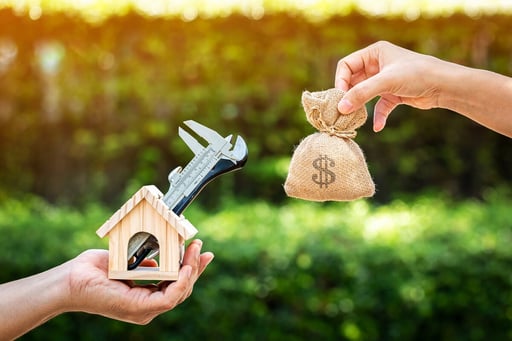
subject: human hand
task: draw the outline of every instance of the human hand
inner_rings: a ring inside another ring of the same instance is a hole
[[[139,324],[146,324],[161,313],[169,311],[189,297],[192,292],[194,284],[206,267],[213,260],[213,254],[209,252],[200,254],[202,244],[201,240],[195,240],[188,246],[184,255],[183,264],[180,270],[178,280],[174,282],[162,282],[157,284],[142,286],[135,286],[133,282],[108,279],[108,250],[87,250],[68,263],[70,268],[68,282],[69,298],[69,306],[64,310],[73,311],[81,311],[96,314],[123,321]]]
[[[341,113],[349,113],[362,106],[376,96],[381,96],[374,108],[373,130],[377,132],[383,129],[387,118],[393,109],[400,104],[405,104],[422,109],[428,109],[439,106],[441,79],[437,76],[442,69],[449,72],[446,68],[448,63],[433,57],[413,52],[387,42],[381,41],[353,53],[339,60],[337,67],[335,79],[335,87],[347,92],[337,107]]]

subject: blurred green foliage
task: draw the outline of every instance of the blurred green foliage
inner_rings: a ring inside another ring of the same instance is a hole
[[[149,326],[137,326],[79,313],[68,313],[51,320],[25,336],[24,340],[95,340],[112,339],[135,340],[309,340],[316,338],[326,340],[503,340],[512,338],[512,248],[512,217],[509,212],[512,204],[509,192],[486,192],[485,201],[468,200],[457,203],[445,198],[431,195],[418,197],[411,201],[398,201],[375,207],[365,200],[343,204],[321,204],[293,201],[278,206],[262,201],[242,203],[224,202],[218,212],[209,212],[194,204],[187,212],[187,217],[196,224],[205,249],[216,253],[216,258],[196,284],[193,295],[176,309],[157,318]],[[93,206],[82,210],[53,207],[38,200],[20,201],[10,200],[0,208],[0,248],[8,261],[0,273],[1,282],[25,276],[72,257],[85,248],[98,246],[100,242],[93,232],[110,214],[107,209]]]
[[[301,91],[332,88],[336,63],[343,56],[382,38],[412,49],[471,66],[512,74],[510,59],[512,42],[510,16],[468,17],[461,15],[415,19],[366,17],[357,13],[312,22],[299,15],[266,15],[255,21],[241,15],[191,20],[146,17],[133,12],[92,23],[65,13],[45,14],[33,20],[4,9],[0,11],[0,245],[5,266],[0,273],[0,283],[27,276],[65,261],[85,249],[106,246],[93,232],[143,184],[153,184],[166,191],[168,170],[190,161],[192,154],[177,136],[177,128],[183,120],[194,119],[225,134],[241,134],[249,144],[250,158],[245,170],[212,182],[185,214],[198,228],[206,249],[214,251],[217,257],[197,284],[193,295],[184,304],[143,327],[78,313],[61,315],[22,338],[28,340],[96,340],[100,339],[153,340],[302,340],[306,339],[345,340],[499,340],[512,338],[512,269],[510,196],[512,165],[510,140],[455,114],[440,109],[423,112],[406,107],[397,107],[383,133],[372,134],[370,121],[358,131],[357,141],[364,151],[378,190],[375,199],[350,203],[318,204],[287,200],[281,187],[294,146],[312,130],[300,105]]]
[[[177,126],[187,119],[194,119],[225,134],[241,134],[248,142],[250,157],[245,173],[213,183],[214,189],[199,197],[206,205],[214,204],[218,193],[279,202],[285,197],[281,187],[286,174],[286,165],[296,144],[313,130],[306,120],[300,103],[301,91],[326,89],[333,86],[336,63],[343,56],[382,38],[412,49],[464,64],[510,74],[511,21],[509,16],[471,17],[457,15],[408,21],[401,18],[372,18],[355,13],[312,22],[299,15],[266,15],[257,21],[241,15],[184,21],[179,18],[152,18],[132,12],[96,23],[62,13],[44,15],[35,21],[5,9],[0,12],[0,198],[19,192],[35,193],[53,201],[80,204],[94,200],[119,204],[143,184],[155,184],[164,190],[169,170],[190,160],[192,154],[177,136]],[[400,106],[391,117],[386,130],[379,134],[372,133],[370,121],[360,129],[356,139],[365,153],[378,190],[376,200],[383,202],[391,199],[398,193],[414,193],[430,188],[436,188],[456,197],[480,197],[486,188],[509,184],[512,170],[511,145],[508,139],[445,110],[420,111]]]

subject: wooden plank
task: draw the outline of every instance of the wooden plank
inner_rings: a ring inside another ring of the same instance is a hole
[[[164,280],[173,281],[178,279],[179,271],[172,271],[164,272],[159,270],[159,268],[137,267],[139,268],[129,271],[109,271],[109,278],[113,279],[136,280]]]

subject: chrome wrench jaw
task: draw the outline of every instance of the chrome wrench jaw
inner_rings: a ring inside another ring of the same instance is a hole
[[[186,208],[193,201],[206,185],[219,176],[242,168],[245,164],[248,158],[248,151],[247,146],[244,140],[241,136],[238,136],[233,150],[221,154],[221,156],[210,170],[202,176],[200,180],[196,182],[194,187],[186,193],[188,195],[182,195],[178,201],[174,204],[173,212],[180,215]],[[166,195],[174,193],[173,185],[171,184],[169,191]]]
[[[244,139],[238,135],[233,146],[232,135],[223,137],[215,131],[192,120],[188,120],[183,123],[209,144],[205,147],[190,134],[180,127],[178,133],[181,138],[194,153],[194,157],[185,168],[179,167],[174,168],[168,175],[169,189],[162,199],[175,214],[180,215],[197,196],[205,186],[220,175],[240,169],[245,165],[248,157],[248,149]],[[130,242],[128,258],[135,257],[135,262],[130,265],[130,270],[135,269],[146,258],[154,258],[158,253],[158,243],[152,235],[147,234],[147,240],[143,245],[136,247]]]
[[[205,185],[218,176],[233,170],[243,167],[247,159],[248,151],[245,141],[239,136],[237,137],[234,148],[231,143],[232,135],[223,137],[215,131],[192,120],[189,120],[184,122],[193,132],[209,143],[206,147],[201,144],[190,134],[180,127],[179,135],[187,145],[194,152],[195,156],[184,169],[180,167],[174,169],[169,175],[169,189],[162,200],[179,215],[173,208],[181,202],[180,207],[184,204],[183,199],[187,197],[189,204]],[[231,161],[232,165],[225,164],[222,160],[227,160]]]
[[[199,136],[209,143],[209,145],[220,152],[222,158],[232,159],[234,163],[238,163],[243,160],[246,160],[248,151],[246,143],[241,136],[237,137],[233,150],[232,140],[233,135],[230,135],[223,137],[215,131],[192,120],[189,120],[184,122],[187,126]],[[196,155],[202,151],[203,146],[188,133],[184,129],[180,128],[180,136],[194,153]]]
[[[240,168],[244,166],[247,160],[248,156],[248,149],[244,139],[241,136],[237,136],[237,138],[235,144],[233,148],[225,157],[232,161],[239,167],[236,168]]]
[[[222,148],[222,147],[226,141],[221,135],[212,129],[198,123],[192,120],[188,120],[183,123],[187,126],[199,136],[201,137],[211,145],[215,148]]]
[[[216,163],[214,167],[210,170],[194,188],[188,196],[184,196],[180,201],[176,203],[175,208],[173,211],[178,214],[177,212],[183,212],[201,191],[209,183],[213,180],[221,175],[240,169],[244,166],[246,162],[248,157],[248,152],[246,148],[245,151],[241,151],[238,153],[236,158],[233,156],[229,158],[225,157],[220,158]],[[241,145],[245,146],[245,142],[240,136],[238,140],[237,138],[237,143],[241,143]]]

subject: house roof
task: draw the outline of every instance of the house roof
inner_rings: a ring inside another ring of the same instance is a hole
[[[183,215],[178,216],[171,210],[167,206],[161,199],[163,197],[163,193],[154,185],[147,186],[144,186],[138,191],[117,211],[95,232],[102,238],[106,235],[135,207],[143,200],[146,200],[171,226],[175,228],[178,233],[186,240],[192,238],[198,231]]]

